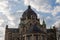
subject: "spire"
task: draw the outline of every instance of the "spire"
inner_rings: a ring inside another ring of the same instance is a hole
[[[56,29],[54,25],[53,28],[54,29]]]
[[[43,20],[43,24],[45,24],[44,18]]]
[[[43,21],[43,26],[46,27],[46,24],[44,20]]]

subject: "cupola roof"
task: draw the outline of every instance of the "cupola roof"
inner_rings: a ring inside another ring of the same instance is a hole
[[[29,5],[27,10],[25,11],[24,12],[22,16],[23,18],[30,17],[32,16],[30,15],[37,17],[37,14],[32,10],[30,5]]]

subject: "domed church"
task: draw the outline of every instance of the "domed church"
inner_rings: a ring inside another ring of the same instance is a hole
[[[22,16],[21,21],[18,27],[19,28],[8,28],[8,25],[6,25],[5,36],[5,40],[56,40],[56,34],[55,36],[56,33],[55,28],[51,29],[46,29],[46,24],[44,20],[43,21],[42,25],[41,23],[40,25],[40,21],[37,17],[37,14],[33,11],[30,5],[29,5],[27,9],[27,10],[24,11]],[[52,38],[51,36],[52,34]]]

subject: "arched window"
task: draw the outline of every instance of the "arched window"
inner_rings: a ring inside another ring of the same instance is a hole
[[[32,36],[27,36],[27,40],[30,40],[30,37]]]
[[[30,37],[28,37],[28,40],[30,40]]]
[[[36,40],[38,40],[38,36],[36,36]]]
[[[33,35],[35,36],[35,40],[38,40],[38,36],[40,35]]]
[[[25,37],[23,37],[23,40],[25,40]]]
[[[58,40],[60,40],[60,36],[59,34]]]
[[[41,38],[43,39],[41,40],[45,40],[45,38],[43,34]]]
[[[16,39],[19,40],[19,38]]]

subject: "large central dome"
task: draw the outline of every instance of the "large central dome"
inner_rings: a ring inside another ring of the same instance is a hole
[[[35,16],[33,17],[37,18],[37,14],[32,10],[30,5],[29,5],[27,10],[23,13],[22,17],[24,18],[29,17],[27,18],[31,18],[31,16]]]

